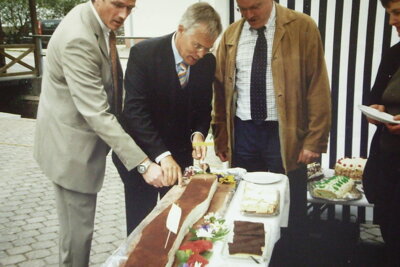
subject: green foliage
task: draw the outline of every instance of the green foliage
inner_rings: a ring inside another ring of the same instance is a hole
[[[0,0],[0,22],[2,25],[3,30],[6,36],[5,41],[9,43],[20,43],[23,36],[27,36],[31,29],[31,20],[29,6],[29,0]],[[85,0],[36,0],[37,18],[39,20],[57,18],[62,18],[75,6],[80,3],[87,1]]]
[[[38,11],[38,19],[48,19],[61,18],[65,16],[72,8],[80,3],[86,2],[86,0],[36,0]]]
[[[0,0],[0,20],[1,20],[6,39],[11,39],[16,42],[20,41],[20,37],[27,33],[29,30],[30,16],[29,9],[29,5],[28,1],[20,0],[15,0],[11,1],[7,0]]]

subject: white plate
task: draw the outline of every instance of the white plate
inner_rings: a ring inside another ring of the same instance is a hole
[[[243,179],[248,182],[259,184],[270,184],[278,182],[282,180],[282,178],[281,174],[279,174],[268,172],[249,172],[244,175]]]
[[[362,113],[368,117],[381,122],[385,123],[400,124],[400,121],[397,121],[393,119],[393,115],[389,114],[385,112],[382,112],[376,109],[363,105],[359,105],[359,109],[363,112]]]

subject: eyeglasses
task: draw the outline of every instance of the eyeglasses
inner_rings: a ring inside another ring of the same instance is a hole
[[[261,2],[248,8],[237,7],[236,10],[239,12],[243,13],[247,11],[256,11],[260,9],[263,3],[264,2]]]
[[[205,51],[203,52],[209,53],[213,51],[214,47],[209,48],[205,47],[200,44],[196,42],[192,42],[193,47],[197,50],[196,51],[200,52]]]

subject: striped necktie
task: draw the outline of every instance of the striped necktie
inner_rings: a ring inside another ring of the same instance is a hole
[[[178,76],[180,83],[180,84],[182,88],[186,86],[187,82],[187,75],[188,65],[182,61],[182,62],[178,64]]]

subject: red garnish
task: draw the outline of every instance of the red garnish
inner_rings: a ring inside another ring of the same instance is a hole
[[[207,240],[195,240],[197,241],[193,241],[187,242],[180,246],[179,250],[191,250],[195,253],[201,253],[208,250],[211,250],[213,246],[213,244],[211,241]]]
[[[193,254],[189,257],[189,258],[187,262],[189,266],[194,266],[194,265],[196,262],[201,263],[201,266],[204,266],[208,264],[209,263],[208,260],[199,254],[197,253]]]

